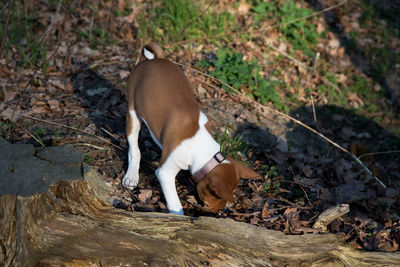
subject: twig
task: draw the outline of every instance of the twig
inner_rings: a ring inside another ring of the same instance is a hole
[[[10,1],[6,3],[5,4],[0,11],[0,14],[4,12],[3,11],[8,7]]]
[[[306,70],[309,70],[309,67],[308,67],[298,60],[285,52],[280,50],[274,46],[272,44],[270,41],[266,41],[267,46],[274,50],[278,52],[295,63],[297,65],[301,67]]]
[[[52,16],[50,23],[50,24],[45,31],[40,40],[40,45],[42,45],[45,41],[46,40],[48,35],[52,29],[52,28],[54,24],[55,19],[58,15],[61,7],[62,1],[63,0],[59,0],[56,12],[56,14]]]
[[[260,211],[255,211],[257,212],[249,213],[251,214],[245,213],[232,212],[230,215],[237,216],[250,217],[258,215],[262,212]]]
[[[313,67],[313,71],[314,75],[317,74],[317,67],[318,61],[320,57],[320,52],[317,52],[314,59]]]
[[[110,144],[119,149],[122,151],[124,151],[124,149],[123,149],[117,145],[114,144],[108,140],[102,137],[92,133],[86,131],[78,128],[62,124],[55,122],[49,121],[42,119],[36,118],[28,115],[20,114],[19,115],[21,116],[30,119],[46,123],[59,126],[77,131],[82,132],[89,135],[93,136],[101,140],[106,143]]]
[[[3,53],[7,37],[8,31],[9,20],[12,12],[13,2],[13,0],[9,0],[9,7],[8,9],[6,22],[4,28],[2,39],[0,50],[0,58],[2,58]]]
[[[135,65],[137,65],[139,63],[142,51],[144,47],[143,38],[142,38],[140,42],[139,50],[138,55],[136,59]]]
[[[120,138],[110,132],[105,129],[106,128],[101,127],[100,129],[110,136],[114,138],[116,140],[122,144],[126,147],[126,145],[122,142],[121,142]]]
[[[290,205],[292,206],[290,207],[294,207],[300,209],[311,209],[311,207],[305,207],[297,205],[297,204],[285,199],[281,198],[279,199],[275,199],[278,201],[284,202]]]
[[[303,20],[319,15],[327,12],[338,7],[343,5],[347,3],[347,0],[344,0],[342,1],[336,5],[329,7],[319,11],[313,13],[307,16],[299,17],[301,18],[294,19],[288,22],[283,24],[285,26],[295,23],[301,20]]]
[[[113,3],[112,2],[114,1],[108,1],[107,3],[109,6],[107,13],[107,15],[106,22],[107,20],[106,28],[110,33],[111,31],[110,27],[111,21],[111,15],[113,7]]]
[[[318,130],[318,125],[316,113],[314,102],[313,96],[311,94],[312,106],[313,115],[315,126]]]
[[[291,208],[295,207],[295,208],[299,209],[308,210],[312,208],[308,207],[294,206],[293,206],[280,206],[273,209],[275,210],[279,210]]]
[[[225,82],[218,79],[210,75],[204,73],[188,66],[183,64],[174,62],[175,63],[186,68],[190,69],[195,72],[199,73],[207,77],[213,78],[215,80],[229,88],[243,99],[259,108],[261,111],[261,115],[265,116],[263,109],[267,109],[269,111],[280,115],[286,118],[307,129],[315,134],[319,136],[326,141],[347,154],[361,166],[367,173],[369,175],[375,179],[385,190],[387,187],[379,178],[375,176],[363,162],[352,153],[328,138],[321,133],[300,121],[282,112],[267,106],[265,106],[256,101],[251,99],[247,96],[238,90],[234,88]]]
[[[386,151],[380,152],[369,153],[363,154],[357,157],[360,159],[363,157],[378,155],[386,154],[399,153],[400,153],[400,150],[394,150],[390,151]]]
[[[14,122],[27,133],[35,140],[43,147],[45,147],[45,146],[42,141],[41,143],[40,140],[37,139],[39,138],[37,138],[30,132],[24,127],[19,123],[18,122]]]
[[[214,89],[219,89],[217,90],[221,89],[216,86],[211,84],[206,81],[200,79],[194,76],[192,76],[192,78],[202,83],[203,83],[208,86],[213,88]]]
[[[309,198],[307,193],[304,188],[302,184],[298,182],[294,181],[294,185],[295,184],[299,185],[302,190],[304,193],[308,201],[310,206],[312,206],[312,203]],[[293,176],[296,176],[293,170],[293,168],[291,168],[291,173],[292,171]]]
[[[97,146],[87,143],[73,143],[77,146],[86,146],[94,148],[102,151],[107,150],[110,148],[106,148]]]
[[[122,62],[118,61],[111,61],[107,62],[101,61],[97,61],[99,62],[96,62],[89,66],[88,69],[93,70],[98,67],[101,66],[111,65],[115,64],[119,64]]]

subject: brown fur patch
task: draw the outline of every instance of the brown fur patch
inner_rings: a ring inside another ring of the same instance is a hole
[[[161,166],[165,161],[169,155],[182,141],[195,135],[199,127],[198,122],[200,114],[200,107],[198,103],[194,98],[189,82],[184,74],[178,66],[164,59],[154,59],[141,62],[137,65],[128,82],[128,105],[130,110],[135,109],[139,117],[143,118],[163,147],[161,162]]]

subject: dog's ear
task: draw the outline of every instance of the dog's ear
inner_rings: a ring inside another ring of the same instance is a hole
[[[226,184],[222,183],[222,179],[216,179],[216,181],[214,181],[214,184],[211,184],[210,189],[215,192],[216,195],[220,198],[226,201],[228,201],[232,203],[234,202],[233,192],[231,188]]]
[[[245,165],[239,161],[231,158],[228,158],[228,159],[234,166],[238,172],[239,178],[246,179],[258,179],[262,178],[261,175],[260,175]]]

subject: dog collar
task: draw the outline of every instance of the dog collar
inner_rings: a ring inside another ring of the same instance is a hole
[[[224,155],[219,151],[198,171],[192,175],[192,178],[195,183],[198,183],[210,172],[218,165],[224,161],[226,159]]]

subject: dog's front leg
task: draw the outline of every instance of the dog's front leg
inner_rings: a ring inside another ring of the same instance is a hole
[[[156,175],[161,185],[163,193],[167,203],[167,207],[170,213],[181,215],[183,215],[183,209],[176,190],[175,178],[180,169],[172,164],[167,164],[168,162],[159,167],[156,171]]]
[[[122,181],[122,185],[127,188],[132,190],[137,186],[139,179],[140,152],[138,145],[138,140],[140,128],[140,122],[138,116],[134,110],[130,110],[127,115],[127,124],[126,129],[127,137],[129,145],[129,152],[128,156],[129,162],[128,169],[125,176]]]

